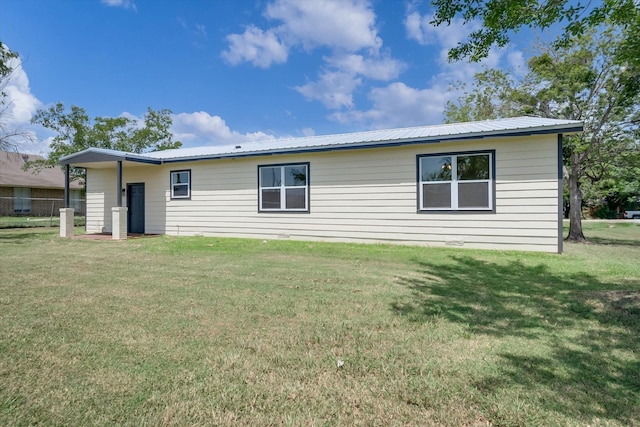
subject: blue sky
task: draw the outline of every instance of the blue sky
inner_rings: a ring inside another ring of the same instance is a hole
[[[344,0],[333,1],[303,0],[236,1],[228,0],[1,0],[0,5],[0,40],[21,55],[22,65],[12,77],[6,91],[11,98],[11,124],[35,132],[39,141],[21,145],[21,151],[46,153],[52,133],[28,124],[35,111],[60,102],[85,108],[90,117],[122,115],[140,118],[148,108],[173,110],[173,134],[187,146],[232,144],[248,140],[333,133],[442,123],[445,103],[459,94],[448,90],[451,83],[470,80],[482,66],[501,67],[520,73],[530,52],[529,41],[524,35],[506,48],[493,50],[483,64],[446,63],[446,51],[477,26],[454,21],[450,27],[434,28],[428,24],[431,13],[428,2]]]

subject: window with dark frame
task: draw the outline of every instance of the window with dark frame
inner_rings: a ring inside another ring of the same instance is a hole
[[[14,187],[13,205],[13,209],[14,213],[31,213],[31,188],[27,187]]]
[[[171,171],[170,175],[171,185],[171,199],[191,199],[191,170],[181,170],[179,171]]]
[[[494,156],[492,152],[476,152],[472,153],[426,155],[418,157],[419,193],[419,211],[490,211],[494,209],[493,179],[493,168]]]
[[[258,167],[259,179],[259,212],[309,212],[309,181],[308,177],[309,169],[309,164],[286,164],[284,165],[267,165]]]

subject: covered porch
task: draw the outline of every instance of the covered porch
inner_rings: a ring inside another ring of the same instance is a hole
[[[136,237],[144,234],[144,185],[140,186],[128,185],[130,205],[134,207],[141,205],[143,214],[142,225],[142,230],[136,229],[132,230],[130,222],[134,222],[136,217],[131,218],[131,212],[128,206],[124,206],[123,198],[127,193],[127,189],[123,185],[123,166],[136,164],[161,165],[163,161],[142,155],[113,150],[94,148],[90,148],[59,159],[64,166],[65,174],[64,207],[60,209],[60,237],[67,238],[74,238],[74,210],[71,206],[70,194],[71,168],[94,169],[109,169],[116,168],[116,179],[113,183],[115,197],[114,204],[111,210],[111,232],[107,234],[103,232],[95,235],[110,238],[114,240],[124,240],[130,237]]]

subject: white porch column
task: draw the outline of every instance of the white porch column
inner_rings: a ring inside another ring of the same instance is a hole
[[[60,237],[67,238],[73,238],[74,234],[74,208],[60,208]]]
[[[112,207],[112,239],[117,240],[122,240],[127,239],[127,215],[128,207]]]

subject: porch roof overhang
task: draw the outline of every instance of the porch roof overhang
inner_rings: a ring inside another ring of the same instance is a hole
[[[124,163],[140,163],[154,165],[158,165],[162,164],[162,160],[147,157],[143,155],[115,150],[96,148],[89,148],[82,151],[60,158],[60,164],[86,168],[88,167],[95,168],[114,168],[114,162],[120,161]]]

